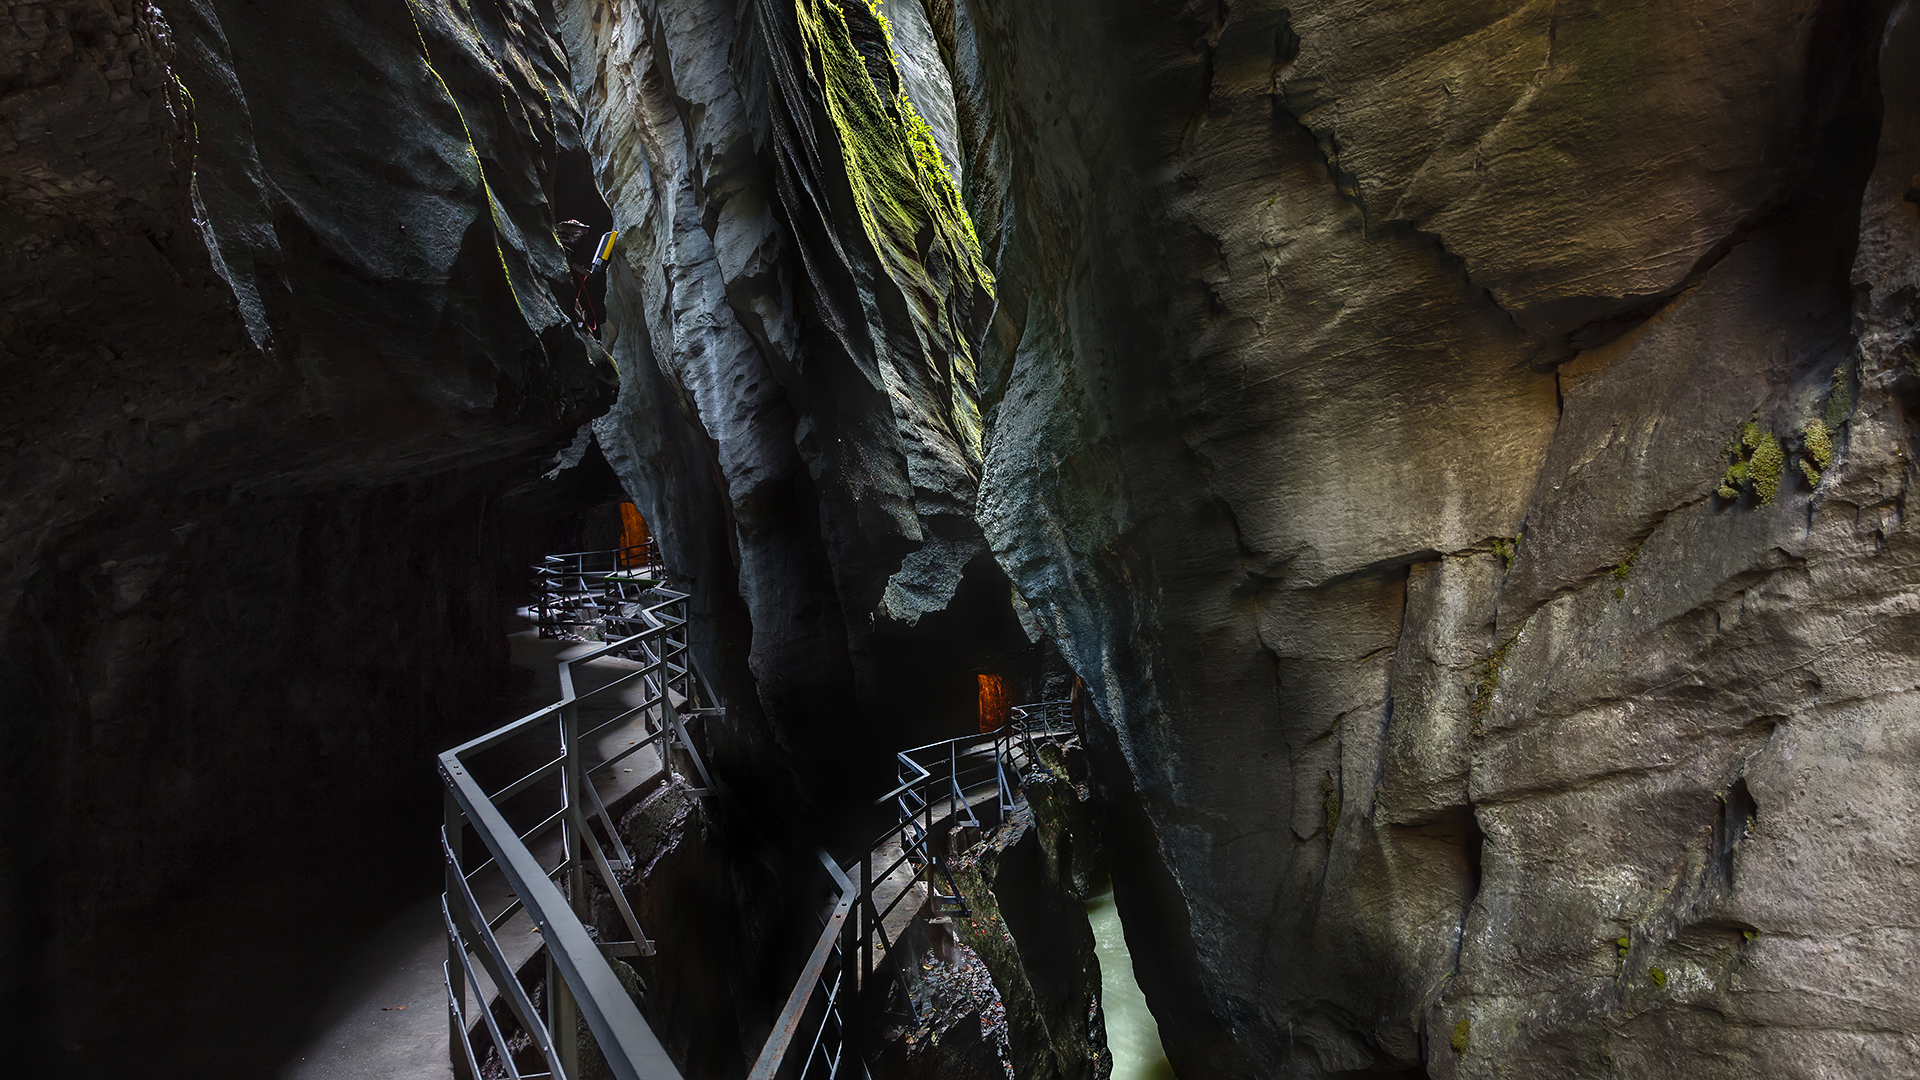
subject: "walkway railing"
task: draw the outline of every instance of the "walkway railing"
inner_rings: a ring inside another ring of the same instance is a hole
[[[602,622],[610,607],[636,598],[647,588],[663,581],[664,575],[655,543],[650,538],[646,544],[599,551],[547,555],[533,570],[538,598],[535,607],[540,637],[549,638]]]
[[[909,897],[919,898],[913,886],[900,888],[882,908],[875,886],[908,865],[928,888],[927,901],[935,914],[970,913],[948,867],[948,851],[935,851],[939,826],[981,828],[975,803],[991,803],[1003,823],[1013,811],[1020,776],[1039,762],[1038,743],[1074,735],[1061,701],[1015,707],[1012,722],[987,735],[966,735],[897,753],[897,785],[873,804],[893,807],[895,823],[862,852],[856,864],[842,869],[825,851],[819,856],[838,893],[814,949],[751,1072],[749,1080],[832,1080],[867,1077],[866,1065],[852,1047],[859,1001],[867,991],[880,992],[873,975],[902,944],[887,934],[886,923]],[[908,974],[913,957],[894,957],[894,975],[911,1020],[920,1020]],[[896,845],[899,853],[876,871],[876,852],[891,856]]]
[[[445,973],[455,1070],[478,1080],[485,1055],[474,1047],[466,990],[475,986],[484,1041],[512,1080],[564,1080],[580,1076],[582,1019],[614,1075],[622,1080],[679,1080],[679,1074],[608,962],[609,957],[651,955],[655,951],[620,887],[614,868],[631,869],[632,862],[594,778],[648,746],[663,744],[663,764],[675,748],[687,754],[707,789],[712,788],[705,766],[685,727],[685,717],[716,711],[686,652],[686,596],[652,583],[623,601],[630,634],[560,662],[561,700],[439,756],[448,795],[442,842],[447,884],[442,907],[450,948]],[[545,1009],[536,1009],[496,932],[523,909],[538,929],[547,967]],[[520,1072],[507,1036],[477,986],[476,959],[545,1064],[545,1072]],[[604,882],[629,936],[625,941],[598,941],[589,930],[588,865]],[[489,791],[474,775],[473,764],[484,755],[525,758],[531,746],[542,762],[505,785]],[[575,668],[610,654],[637,661],[637,668],[590,691],[576,690]],[[625,687],[638,687],[640,701],[582,731],[581,705]],[[489,915],[475,896],[474,882],[489,871],[503,875],[513,900]],[[639,721],[646,734],[600,757],[594,738]],[[545,866],[531,846],[559,829],[558,862]],[[462,839],[470,827],[489,857],[469,869]],[[523,804],[544,797],[527,828],[509,822],[530,820]],[[603,844],[591,824],[600,819],[607,841]]]
[[[686,596],[665,587],[645,548],[551,556],[541,567],[541,633],[551,637],[567,628],[595,626],[608,642],[560,662],[561,700],[440,755],[448,797],[442,849],[446,872],[443,914],[449,946],[445,973],[455,1074],[478,1080],[491,1062],[511,1080],[568,1080],[582,1075],[582,1021],[618,1080],[680,1080],[680,1075],[608,961],[613,957],[654,955],[655,945],[639,924],[615,873],[634,865],[595,779],[642,749],[659,744],[665,766],[675,750],[686,754],[708,795],[715,788],[684,721],[719,712],[688,651]],[[982,827],[978,807],[992,807],[1001,822],[1014,810],[1020,776],[1039,761],[1038,743],[1072,734],[1064,701],[1018,706],[1001,730],[914,747],[897,755],[897,785],[873,805],[891,808],[892,825],[848,867],[819,852],[831,891],[813,949],[750,1073],[752,1080],[866,1080],[867,1071],[855,1038],[863,995],[882,992],[873,975],[903,943],[886,926],[917,889],[908,882],[882,906],[875,887],[909,866],[936,914],[968,910],[936,838],[954,827]],[[544,1002],[527,993],[497,931],[523,910],[538,929],[546,971]],[[591,930],[589,866],[606,886],[628,938],[604,942]],[[481,970],[498,993],[506,1013],[529,1040],[545,1070],[521,1072],[507,1028],[479,990]],[[635,669],[585,693],[576,689],[575,668],[609,655],[636,662]],[[639,700],[582,730],[582,705],[626,687],[639,689]],[[491,791],[473,772],[483,758],[508,758],[511,775],[524,767],[530,745],[537,763]],[[476,895],[475,883],[490,872],[502,875],[511,901],[489,915]],[[602,757],[594,739],[638,722],[643,736]],[[917,1013],[908,974],[914,957],[894,957],[894,974],[909,1012]],[[462,842],[471,829],[487,858],[471,867]],[[479,1007],[466,1007],[471,986]]]

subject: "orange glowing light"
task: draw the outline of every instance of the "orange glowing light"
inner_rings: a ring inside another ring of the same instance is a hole
[[[997,730],[1010,719],[1011,700],[1005,681],[1000,675],[980,673],[977,677],[979,689],[979,724],[981,733],[990,733]]]
[[[650,540],[650,532],[646,522],[633,503],[624,501],[619,507],[621,520],[620,565],[622,568],[646,565],[646,548]]]

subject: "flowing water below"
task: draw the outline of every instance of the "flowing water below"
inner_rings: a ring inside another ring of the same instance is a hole
[[[1112,1080],[1177,1080],[1163,1051],[1155,1021],[1136,982],[1130,955],[1110,886],[1084,904],[1095,937],[1102,982],[1102,1000],[1109,1049],[1113,1056]]]

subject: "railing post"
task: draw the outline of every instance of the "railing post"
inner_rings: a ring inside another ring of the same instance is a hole
[[[570,811],[580,804],[583,763],[579,745],[579,708],[573,687],[570,663],[563,663],[561,667],[564,704],[561,710],[562,742],[562,809]],[[549,961],[549,995],[553,1005],[551,1034],[563,1068],[571,1079],[578,1076],[579,1057],[577,1008],[570,990]],[[583,926],[589,922],[590,905],[585,882],[582,839],[574,822],[585,820],[585,815],[569,813],[562,821],[568,899],[572,910]]]
[[[860,988],[863,994],[869,985],[873,969],[872,942],[873,928],[870,916],[878,911],[872,900],[872,854],[870,850],[862,853],[860,864],[859,888],[855,916],[860,928],[859,944],[860,960]]]
[[[473,1076],[462,1049],[465,1037],[458,1009],[465,1009],[466,987],[461,947],[456,936],[449,934],[446,972],[450,990],[448,1048],[453,1076],[458,1080],[480,1080]],[[453,857],[445,866],[445,896],[458,895],[459,887],[456,877],[463,874],[463,816],[451,791],[443,788],[445,838]]]
[[[840,1047],[836,1057],[843,1069],[852,1062],[848,1059],[861,1060],[857,1047],[859,1026],[855,1016],[859,1000],[859,984],[855,978],[858,970],[856,958],[859,951],[859,934],[861,899],[857,894],[848,918],[841,927],[840,1001],[838,1002]]]

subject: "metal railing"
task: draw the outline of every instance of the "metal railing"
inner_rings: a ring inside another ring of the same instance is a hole
[[[533,569],[537,596],[536,617],[541,638],[557,637],[570,630],[600,625],[607,617],[619,618],[622,607],[637,600],[647,588],[665,581],[656,544],[651,538],[644,544],[606,550],[548,555]]]
[[[467,987],[475,987],[481,1029],[504,1073],[515,1080],[563,1079],[580,1076],[582,1019],[614,1075],[622,1080],[680,1080],[678,1072],[616,975],[608,958],[654,954],[655,948],[638,923],[615,871],[634,865],[594,778],[647,747],[662,743],[662,766],[671,768],[673,750],[686,753],[708,792],[713,785],[684,720],[719,711],[686,652],[686,596],[655,583],[625,596],[630,634],[559,662],[561,700],[439,755],[447,796],[442,848],[447,878],[442,910],[449,944],[445,975],[454,1071],[478,1080],[485,1055],[475,1050],[475,1021],[466,1008]],[[536,924],[546,965],[545,1008],[540,1010],[521,982],[496,932],[521,910]],[[478,988],[476,960],[546,1066],[543,1072],[521,1072],[506,1032]],[[478,759],[513,746],[524,758],[530,745],[542,761],[503,786],[490,790],[473,774]],[[630,937],[624,941],[599,941],[590,928],[589,866],[604,884]],[[586,692],[576,690],[576,668],[609,655],[637,662],[634,669]],[[490,871],[503,876],[511,902],[489,915],[475,894],[475,882]],[[641,735],[601,758],[594,738],[616,731]],[[558,862],[545,866],[532,847],[558,828]],[[614,713],[582,731],[581,705],[594,699]],[[462,840],[471,828],[489,858],[469,869]],[[623,708],[611,695],[622,687],[638,687],[640,702]],[[529,828],[523,804],[543,798]],[[596,817],[604,825],[605,844],[591,826]]]
[[[837,891],[813,951],[750,1074],[750,1080],[832,1080],[867,1077],[865,1062],[851,1050],[861,995],[879,989],[873,974],[902,943],[887,936],[886,921],[909,897],[919,898],[913,886],[902,888],[881,908],[874,886],[909,864],[928,889],[927,901],[934,914],[971,914],[951,872],[947,852],[934,850],[939,825],[981,828],[974,804],[991,800],[1002,823],[1013,813],[1020,775],[1039,763],[1038,744],[1075,734],[1060,701],[1015,707],[1012,720],[993,733],[966,735],[896,753],[897,785],[873,804],[894,807],[894,824],[861,853],[855,865],[843,869],[824,850],[819,857]],[[909,978],[911,957],[895,957],[894,973],[909,1019],[920,1020]],[[875,854],[897,845],[900,853],[876,871]]]
[[[442,908],[449,943],[445,974],[454,1072],[477,1080],[489,1064],[513,1080],[566,1080],[582,1073],[581,1021],[618,1080],[680,1080],[680,1075],[610,964],[610,958],[655,954],[616,874],[634,865],[595,778],[646,747],[659,745],[663,768],[681,751],[701,779],[703,796],[716,788],[684,722],[721,711],[690,658],[685,595],[665,587],[649,547],[549,556],[539,569],[541,634],[554,637],[565,628],[595,626],[611,640],[559,663],[561,700],[440,755],[447,796],[442,848],[447,882]],[[925,882],[927,903],[936,914],[968,912],[937,837],[945,828],[983,826],[975,805],[991,805],[1002,822],[1014,811],[1020,775],[1039,764],[1038,744],[1072,733],[1064,701],[1015,706],[1010,722],[994,732],[931,743],[896,754],[896,787],[873,804],[891,808],[892,825],[847,868],[819,852],[830,892],[819,915],[820,934],[750,1072],[751,1080],[863,1080],[868,1074],[856,1038],[863,993],[879,990],[873,975],[902,944],[887,934],[886,922]],[[546,971],[544,1001],[529,993],[496,932],[523,910],[538,930]],[[540,741],[549,740],[537,764],[492,791],[473,772],[481,758]],[[589,871],[605,885],[629,939],[602,942],[590,925]],[[634,662],[634,669],[584,693],[576,689],[576,667],[611,655]],[[640,699],[582,729],[582,704],[635,685]],[[489,915],[476,894],[474,883],[490,872],[502,875],[509,901]],[[643,735],[601,758],[592,740],[637,722]],[[510,1033],[517,1025],[546,1069],[522,1072]],[[914,878],[881,907],[874,887],[910,865]],[[908,957],[895,957],[893,977],[916,1020]],[[462,842],[471,829],[488,858],[469,868]],[[498,1011],[479,992],[481,970],[501,997]],[[560,838],[545,863],[535,852],[557,828]],[[544,796],[549,801],[528,815],[521,804]],[[474,987],[478,1008],[466,1008],[467,988]]]

